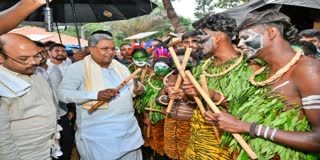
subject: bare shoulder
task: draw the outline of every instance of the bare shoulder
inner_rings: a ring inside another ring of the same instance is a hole
[[[292,73],[292,79],[294,82],[302,97],[314,94],[319,94],[320,96],[320,84],[319,86],[320,78],[320,62],[317,60],[313,59],[309,57],[303,56],[296,65]]]
[[[293,71],[294,76],[297,76],[301,78],[303,78],[299,76],[311,76],[320,77],[320,61],[317,60],[309,57],[303,56],[299,61]]]

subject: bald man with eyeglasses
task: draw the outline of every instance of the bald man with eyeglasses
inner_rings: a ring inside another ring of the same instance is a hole
[[[31,159],[44,160],[51,159],[55,151],[56,141],[59,137],[58,130],[60,128],[57,123],[56,102],[52,91],[47,82],[41,74],[36,74],[35,71],[42,58],[41,53],[43,50],[34,44],[35,43],[28,38],[18,34],[9,33],[0,36],[0,123],[0,159],[11,160]]]

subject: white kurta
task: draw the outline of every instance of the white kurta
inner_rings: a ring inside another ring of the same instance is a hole
[[[30,90],[21,95],[14,96],[14,92],[7,94],[4,91],[0,97],[0,160],[38,160],[51,159],[50,151],[53,146],[55,135],[57,128],[57,122],[56,107],[53,98],[53,92],[44,78],[39,73],[31,76],[32,77],[20,75],[19,74],[8,70],[0,65],[0,71],[4,74],[15,77],[30,84]],[[10,89],[10,85],[0,78],[0,90]]]
[[[77,125],[78,129],[76,135],[76,141],[78,150],[82,159],[87,160],[112,160],[119,159],[127,153],[136,150],[143,144],[143,139],[136,119],[134,116],[134,111],[132,97],[128,84],[122,88],[119,95],[111,101],[109,103],[109,108],[105,109],[99,109],[91,114],[81,106],[82,103],[97,99],[98,91],[84,91],[85,77],[85,69],[83,61],[78,62],[73,64],[68,68],[59,87],[58,94],[59,100],[69,103],[76,102],[77,110]],[[124,80],[111,65],[108,69],[102,68],[104,81],[106,88],[114,88]],[[125,68],[126,74],[128,77],[130,74],[129,70]],[[111,63],[119,63],[114,61]]]

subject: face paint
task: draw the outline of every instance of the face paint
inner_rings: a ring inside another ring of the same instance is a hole
[[[239,35],[240,37],[240,41],[239,43],[246,45],[246,46],[249,50],[248,55],[247,54],[248,58],[249,58],[253,56],[262,48],[263,48],[263,35],[259,33],[257,33],[251,29],[247,29],[240,31]]]
[[[202,50],[203,54],[207,54],[212,52],[213,44],[214,46],[213,39],[211,36],[208,36],[208,37],[204,39],[199,42],[201,44],[202,48]]]
[[[146,64],[148,60],[147,56],[143,53],[141,52],[136,52],[138,53],[134,53],[133,57],[133,61],[137,66],[141,67],[145,65],[146,65]]]
[[[162,77],[166,75],[170,72],[170,68],[166,63],[162,62],[157,62],[154,66],[154,70],[156,75]]]

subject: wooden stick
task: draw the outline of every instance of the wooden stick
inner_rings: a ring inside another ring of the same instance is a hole
[[[149,108],[145,108],[145,110],[159,112],[164,113],[164,111],[156,109]]]
[[[180,68],[181,70],[185,70],[186,65],[191,54],[192,50],[193,49],[189,48],[187,49],[182,62],[182,65],[180,66],[180,61],[179,64]],[[174,87],[174,90],[178,90],[179,89],[182,82],[182,78],[179,74],[178,77]],[[174,103],[174,100],[170,99],[169,103],[168,104],[167,111],[166,109],[167,117],[169,113],[170,113]],[[175,53],[172,47],[169,48],[170,53],[173,52]]]
[[[146,134],[147,138],[150,138],[150,128],[151,128],[148,124],[147,129],[147,136]],[[153,101],[150,101],[150,109],[153,109]],[[151,110],[149,113],[149,118],[148,116],[149,120],[151,120],[152,112]]]
[[[190,71],[185,71],[186,74],[191,81],[199,92],[204,99],[212,110],[216,113],[221,113],[221,112],[217,107],[213,101],[211,99],[209,95],[205,93],[205,92],[201,87],[193,76]],[[232,133],[232,134],[237,141],[251,158],[252,159],[257,159],[257,155],[255,154],[251,148],[239,134]]]
[[[181,68],[183,67],[181,66],[178,58],[175,52],[171,46],[169,49],[169,50],[173,60],[174,60],[174,64],[175,63],[178,70],[180,74],[180,75],[185,82],[190,82],[188,78],[186,76],[184,72],[185,68]],[[199,97],[194,96],[194,100],[195,100],[200,110],[200,111],[204,111],[203,113],[204,115],[205,110],[204,106],[201,101]],[[188,48],[187,51],[185,52],[188,52],[188,49],[189,49],[189,50],[191,54],[192,49],[190,48]],[[189,57],[187,60],[188,62]]]
[[[147,68],[145,67],[146,68],[142,69],[141,77],[140,78],[140,82],[143,83],[144,83],[145,75],[146,77]],[[146,64],[146,66],[147,66],[147,65]]]
[[[133,78],[140,72],[141,72],[142,69],[139,68],[136,70],[130,75],[119,85],[115,88],[118,91],[124,86]],[[91,107],[88,111],[89,113],[93,112],[105,103],[105,101],[99,101]]]
[[[201,85],[204,91],[208,94],[209,94],[209,92],[206,79],[205,75],[200,75],[200,79]],[[215,136],[219,144],[221,144],[221,140],[219,131],[217,127],[215,126],[213,126],[213,131],[214,129]],[[205,109],[204,111],[200,111],[204,113],[202,113],[204,116]]]

